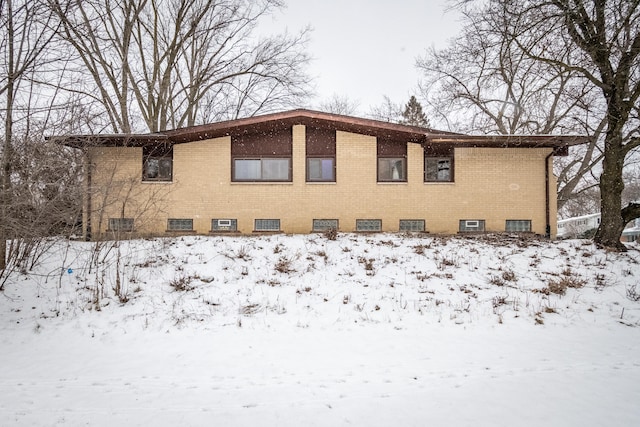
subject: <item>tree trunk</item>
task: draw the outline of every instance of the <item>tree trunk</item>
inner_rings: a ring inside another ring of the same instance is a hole
[[[611,134],[616,132],[609,132],[605,141],[605,151],[607,154],[603,160],[603,172],[600,179],[601,207],[601,223],[594,238],[594,242],[600,246],[625,251],[626,247],[620,240],[621,235],[625,225],[622,214],[622,192],[624,188],[624,184],[622,175],[624,160],[624,156],[616,153],[622,153],[622,145],[620,136],[612,136]]]
[[[12,1],[7,1],[7,47],[8,51],[7,64],[6,105],[5,120],[4,143],[2,151],[0,175],[0,203],[2,204],[0,214],[0,270],[4,271],[7,265],[6,252],[6,247],[8,239],[8,208],[11,202],[11,167],[12,145],[13,106],[14,86],[14,37],[13,18]]]

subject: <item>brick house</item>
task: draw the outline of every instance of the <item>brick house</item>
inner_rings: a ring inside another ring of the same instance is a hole
[[[472,136],[372,120],[306,110],[294,110],[285,112],[167,131],[153,134],[52,136],[52,141],[85,150],[87,163],[85,180],[84,229],[87,238],[105,238],[114,233],[133,233],[137,235],[162,235],[174,233],[262,233],[266,232],[307,233],[334,227],[343,232],[425,232],[445,234],[464,232],[528,232],[556,237],[556,179],[552,172],[552,156],[566,155],[569,146],[587,142],[584,136]]]

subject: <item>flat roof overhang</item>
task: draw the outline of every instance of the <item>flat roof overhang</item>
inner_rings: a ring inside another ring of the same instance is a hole
[[[52,136],[46,140],[76,148],[103,146],[141,146],[153,144],[177,144],[230,136],[276,132],[297,125],[334,129],[341,131],[374,136],[378,138],[417,143],[427,146],[434,145],[451,145],[455,147],[532,148],[550,147],[558,155],[566,155],[569,146],[582,144],[591,141],[590,137],[578,135],[467,135],[370,119],[360,118],[303,109],[289,111],[220,122],[147,134],[109,134]]]

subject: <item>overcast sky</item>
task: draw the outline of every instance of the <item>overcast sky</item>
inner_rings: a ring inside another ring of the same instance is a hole
[[[453,12],[445,12],[445,0],[286,0],[287,8],[273,18],[274,30],[279,32],[286,28],[291,32],[296,32],[308,25],[312,26],[310,53],[314,59],[310,67],[311,74],[315,76],[318,96],[314,106],[336,94],[358,102],[358,113],[367,113],[371,106],[382,104],[384,95],[389,96],[393,102],[404,104],[415,91],[419,76],[414,62],[429,46],[444,47],[447,40],[459,31],[458,18]]]

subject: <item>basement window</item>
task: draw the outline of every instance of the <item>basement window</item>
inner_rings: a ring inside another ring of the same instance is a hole
[[[254,231],[280,231],[280,219],[255,219],[254,227]]]
[[[480,220],[476,219],[474,220],[459,220],[459,232],[485,232],[485,220]]]
[[[167,227],[168,231],[193,231],[193,219],[168,219]]]
[[[211,219],[211,232],[233,232],[237,231],[237,219]]]
[[[381,219],[356,219],[356,231],[363,232],[378,232],[382,230],[382,223]]]
[[[129,232],[133,231],[134,222],[134,218],[108,218],[108,231],[124,231]]]
[[[510,232],[531,232],[531,220],[506,220],[505,231]]]
[[[425,232],[425,220],[399,220],[399,231],[406,232]]]
[[[315,232],[322,232],[333,229],[338,230],[338,219],[313,219],[313,226],[312,230]]]

